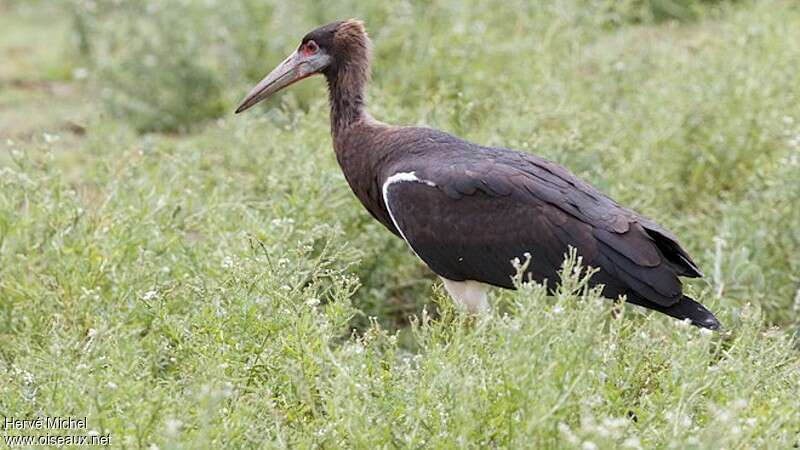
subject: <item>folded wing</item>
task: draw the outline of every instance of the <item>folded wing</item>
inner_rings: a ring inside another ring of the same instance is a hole
[[[604,295],[614,297],[623,294],[663,306],[671,306],[682,298],[682,288],[678,276],[700,277],[700,272],[672,235],[654,223],[618,205],[557,165],[530,155],[507,151],[498,151],[472,160],[466,157],[445,166],[421,162],[414,167],[400,168],[387,176],[383,186],[383,200],[395,226],[417,255],[437,274],[453,280],[474,280],[508,288],[514,287],[510,279],[516,272],[510,260],[532,254],[532,261],[526,274],[539,282],[557,281],[557,272],[569,247],[575,247],[585,264],[600,269],[591,282],[605,284]]]

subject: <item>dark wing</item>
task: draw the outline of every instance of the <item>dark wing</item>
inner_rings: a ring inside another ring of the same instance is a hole
[[[507,288],[513,287],[511,279],[515,271],[510,261],[530,252],[533,258],[527,274],[538,281],[557,280],[557,272],[570,245],[576,249],[586,264],[600,269],[591,282],[605,284],[604,294],[610,297],[626,294],[665,306],[673,305],[682,298],[682,290],[678,276],[700,276],[700,272],[672,235],[652,222],[618,205],[555,164],[530,155],[499,149],[480,148],[480,155],[454,157],[449,165],[420,161],[397,172],[407,174],[393,177],[388,173],[383,193],[386,206],[396,227],[418,256],[437,274],[453,280],[475,280]]]

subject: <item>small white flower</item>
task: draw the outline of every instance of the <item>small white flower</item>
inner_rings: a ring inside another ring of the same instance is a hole
[[[312,307],[312,308],[317,306],[320,304],[320,300],[317,298],[309,298],[305,303],[307,306]]]
[[[156,290],[149,290],[142,295],[142,300],[147,301],[149,301],[155,299],[158,293]]]
[[[280,226],[293,225],[295,221],[291,218],[277,218],[275,219],[274,219],[270,222],[272,226]]]
[[[585,450],[597,450],[598,447],[597,446],[594,442],[590,441],[584,441],[582,445],[582,449]]]
[[[87,78],[89,74],[89,72],[87,68],[83,67],[78,67],[73,70],[72,75],[73,79],[78,80],[82,80]]]
[[[225,398],[231,398],[234,392],[234,387],[232,383],[228,381],[224,383],[223,383],[222,387],[220,391],[221,395]]]
[[[118,385],[115,383],[110,381],[110,382],[107,383],[107,387],[110,389],[114,390],[117,389]]]
[[[569,444],[575,445],[578,443],[578,439],[572,431],[568,425],[560,421],[557,426],[560,433],[565,439]]]
[[[176,436],[179,432],[183,424],[180,420],[173,418],[168,418],[165,422],[165,430],[167,435],[172,436]]]
[[[43,135],[45,142],[49,144],[58,141],[61,137],[55,134],[50,134],[45,132]]]
[[[630,437],[625,440],[622,445],[623,447],[635,449],[640,449],[641,445],[640,440],[636,437]]]

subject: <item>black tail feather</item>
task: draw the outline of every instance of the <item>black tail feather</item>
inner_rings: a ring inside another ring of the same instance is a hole
[[[638,297],[634,295],[628,297],[628,302],[642,306],[649,309],[655,310],[680,320],[689,319],[692,325],[702,328],[713,330],[720,330],[721,324],[711,312],[702,305],[691,298],[685,295],[677,302],[670,306],[662,306]]]

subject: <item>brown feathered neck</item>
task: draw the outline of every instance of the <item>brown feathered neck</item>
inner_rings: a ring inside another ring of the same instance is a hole
[[[333,64],[326,70],[325,75],[329,86],[331,131],[334,136],[367,117],[365,109],[364,91],[369,78],[370,50],[371,44],[362,22],[352,19],[342,22],[336,29],[333,40]]]

